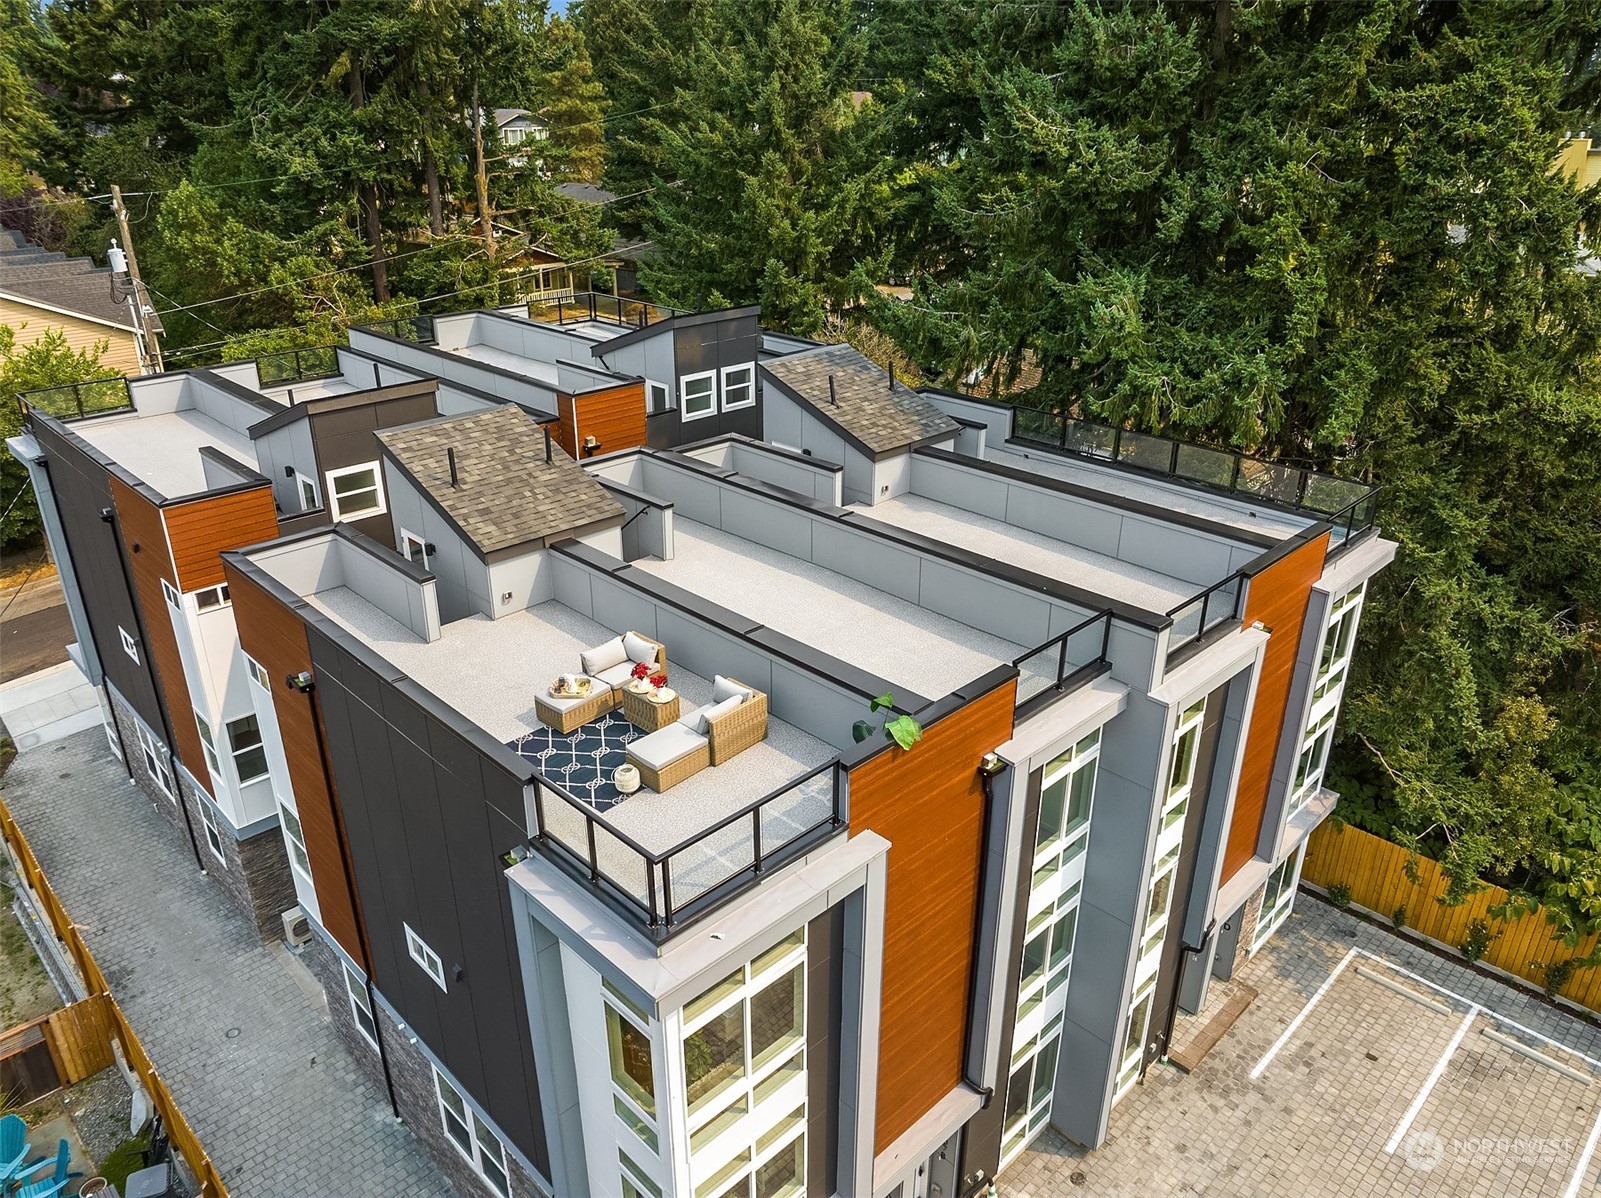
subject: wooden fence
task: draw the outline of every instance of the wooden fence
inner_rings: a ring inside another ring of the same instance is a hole
[[[20,1101],[28,1101],[90,1077],[111,1065],[114,1059],[110,1048],[111,1024],[106,995],[96,995],[0,1033],[0,1094],[17,1094]]]
[[[9,846],[22,878],[50,922],[53,931],[75,964],[91,997],[51,1016],[50,1021],[61,1015],[60,1040],[70,1047],[75,1067],[85,1068],[103,1054],[105,1065],[112,1062],[111,1042],[115,1038],[129,1067],[135,1072],[158,1112],[172,1147],[179,1153],[201,1187],[197,1198],[228,1198],[220,1176],[126,1018],[81,935],[56,896],[31,849],[4,802],[0,798],[0,835]]]
[[[1480,959],[1481,963],[1545,987],[1545,970],[1539,967],[1586,956],[1595,950],[1598,938],[1593,934],[1570,950],[1551,938],[1552,927],[1539,910],[1509,921],[1491,917],[1489,910],[1507,901],[1506,890],[1486,884],[1458,906],[1448,906],[1438,900],[1446,893],[1447,881],[1438,863],[1422,856],[1414,858],[1416,883],[1408,879],[1406,866],[1410,855],[1406,849],[1353,826],[1327,821],[1310,836],[1301,879],[1325,891],[1334,884],[1349,886],[1351,903],[1388,920],[1404,904],[1405,926],[1446,947],[1459,950],[1475,920],[1485,923],[1493,937]],[[1601,968],[1577,968],[1557,993],[1560,997],[1590,1010],[1601,1010]]]

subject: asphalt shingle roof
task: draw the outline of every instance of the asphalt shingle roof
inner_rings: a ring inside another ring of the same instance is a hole
[[[134,319],[126,299],[113,298],[109,269],[96,267],[87,258],[68,258],[60,253],[45,251],[25,240],[18,231],[0,229],[0,292],[127,328],[134,328]],[[162,331],[159,319],[151,318],[156,331]],[[123,287],[118,290],[125,297],[127,289]]]
[[[821,417],[876,454],[902,449],[934,437],[959,432],[960,425],[917,392],[897,380],[891,389],[889,374],[850,345],[837,343],[763,362],[761,369],[787,392],[811,405]],[[831,402],[829,377],[833,377],[836,403]]]
[[[378,431],[377,435],[391,457],[467,536],[481,555],[564,533],[625,514],[620,504],[558,445],[551,446],[552,461],[545,462],[545,434],[532,417],[515,405],[509,403],[489,410],[399,429]],[[446,448],[455,449],[459,486],[452,487]]]

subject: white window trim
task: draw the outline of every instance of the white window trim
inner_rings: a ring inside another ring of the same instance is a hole
[[[335,522],[344,522],[374,517],[388,513],[381,464],[375,460],[327,471],[325,474],[327,505],[330,516]],[[357,512],[347,514],[342,511],[336,483],[340,479],[368,471],[372,472],[374,480],[376,507],[364,508]]]
[[[230,721],[224,721],[224,729],[233,765],[234,774],[240,787],[247,786],[270,777],[270,762],[266,750],[265,734],[261,728],[259,717],[253,712]],[[235,745],[233,726],[249,719],[256,719],[258,743],[240,748]],[[243,755],[258,750],[261,754],[264,768],[261,773],[246,778],[240,769],[240,759]]]
[[[721,393],[721,406],[723,411],[734,411],[754,407],[756,403],[757,380],[755,362],[731,365],[721,369],[719,381],[719,389]],[[748,387],[749,391],[749,399],[736,403],[729,403],[726,398],[729,374],[738,371],[749,371]]]
[[[286,814],[298,824],[300,820],[298,812],[278,798],[281,831],[288,844],[286,848],[291,868],[309,883],[315,884],[310,872],[309,854],[303,838],[303,825],[301,836],[296,836],[291,830],[288,821],[283,818]],[[293,850],[295,846],[299,848],[301,855],[305,857],[306,865],[302,868]]]
[[[164,597],[169,606],[181,612],[182,608],[182,601],[181,594],[171,582],[162,578],[161,583]]]
[[[360,1018],[360,1013],[365,1013],[376,1028],[376,1017],[366,992],[366,984],[364,978],[359,988],[354,984],[358,976],[348,963],[341,961],[347,993],[350,1004],[353,1023],[359,1035],[376,1051],[379,1047],[375,1036],[368,1033]]]
[[[247,654],[243,654],[246,665],[247,673],[252,681],[258,686],[270,694],[271,690],[269,677],[265,669],[260,664]]]
[[[222,837],[216,822],[216,818],[209,804],[201,800],[198,805],[206,834],[205,838],[212,853],[223,866],[227,867],[227,860],[222,848]]]
[[[167,752],[166,748],[144,726],[142,722],[135,720],[136,736],[146,757],[146,765],[158,788],[170,801],[177,802],[176,783],[171,774],[169,766],[163,759]]]
[[[1281,891],[1277,904],[1270,910],[1266,905],[1266,891],[1273,877],[1270,873],[1269,883],[1264,883],[1264,904],[1259,914],[1248,955],[1254,955],[1287,919],[1293,910],[1307,846],[1304,840],[1294,853],[1287,857],[1273,872],[1289,867],[1290,871],[1287,886]]]
[[[659,415],[671,412],[674,408],[672,389],[669,384],[646,378],[645,383],[646,415]],[[655,406],[653,393],[659,390],[665,402],[660,406]]]
[[[718,405],[719,400],[716,369],[681,376],[679,382],[679,402],[681,421],[686,423],[715,416],[719,410]],[[693,413],[690,411],[687,390],[690,383],[708,379],[711,384],[709,407],[705,411]]]
[[[402,527],[400,531],[400,540],[402,556],[426,569],[430,567],[426,538]],[[412,543],[417,547],[418,557],[412,557],[410,550]]]
[[[443,991],[448,991],[442,959],[409,924],[403,923],[407,944],[408,952],[412,959],[436,984]]]
[[[214,732],[209,723],[197,709],[194,713],[207,766],[213,776],[217,778],[224,778],[223,770],[215,743]]]
[[[321,506],[320,493],[315,480],[296,471],[295,475],[297,494],[302,512],[315,510]],[[306,492],[309,488],[311,502],[308,505]]]
[[[207,612],[223,607],[231,606],[231,595],[226,583],[200,589],[194,592],[197,612]],[[201,602],[204,596],[216,596],[216,602],[208,604]]]
[[[118,630],[121,646],[124,652],[136,663],[140,663],[140,658],[137,641],[128,631],[119,625]]]
[[[441,1122],[449,1142],[494,1192],[509,1195],[510,1174],[505,1143],[468,1100],[463,1090],[452,1082],[436,1067],[432,1067]],[[462,1146],[448,1130],[448,1119],[455,1116],[455,1111],[450,1111],[445,1101],[443,1091],[447,1086],[457,1098],[467,1115],[466,1133],[473,1146],[471,1152]],[[496,1164],[501,1174],[507,1178],[507,1186],[504,1191],[491,1182],[480,1158],[488,1153],[479,1136],[479,1126],[494,1141],[499,1150],[499,1159]]]

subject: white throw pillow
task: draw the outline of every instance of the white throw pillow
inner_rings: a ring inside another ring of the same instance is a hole
[[[622,637],[618,636],[581,654],[581,660],[584,672],[592,677],[609,668],[623,663],[628,660]]]
[[[707,708],[703,709],[705,717],[708,723],[732,711],[741,705],[745,700],[742,694],[735,694],[713,704]]]
[[[741,701],[751,698],[753,693],[747,688],[721,675],[714,676],[713,703],[721,703],[731,697],[738,697]]]
[[[623,646],[628,660],[635,663],[643,662],[652,664],[656,663],[657,645],[632,632],[628,632],[622,639]]]
[[[676,722],[690,731],[703,736],[706,734],[706,713],[709,709],[704,707],[694,709],[682,714]]]

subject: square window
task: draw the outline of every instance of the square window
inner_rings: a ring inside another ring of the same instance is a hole
[[[139,663],[140,659],[136,639],[123,628],[119,626],[118,631],[122,649],[135,663]]]
[[[648,1195],[652,1198],[661,1198],[662,1190],[651,1178],[650,1174],[625,1153],[619,1150],[619,1156],[625,1195],[629,1193],[630,1186],[637,1195]]]
[[[169,606],[181,610],[181,596],[173,584],[162,578],[161,583],[164,597]]]
[[[258,662],[246,655],[245,660],[248,675],[255,684],[270,693],[270,684],[267,672]]]
[[[441,959],[415,931],[407,924],[403,924],[410,956],[436,983],[443,990],[447,989],[445,975]]]
[[[804,1135],[798,1137],[757,1168],[755,1174],[755,1188],[756,1198],[787,1198],[802,1193],[805,1171]]]
[[[326,474],[332,516],[335,521],[352,520],[380,514],[386,511],[380,480],[380,467],[377,461],[330,471]]]
[[[696,1031],[685,1037],[683,1046],[689,1107],[691,1112],[698,1110],[712,1097],[744,1074],[744,1002],[740,1001],[709,1020]]]
[[[798,1046],[804,1036],[804,968],[798,965],[785,976],[779,978],[754,995],[750,1001],[751,1068],[756,1071]]]
[[[722,405],[724,411],[749,407],[755,404],[755,389],[754,366],[750,364],[726,367],[722,370]]]
[[[268,775],[268,765],[257,717],[253,714],[230,722],[226,725],[240,785],[244,786]]]
[[[230,593],[227,585],[223,584],[195,591],[197,608],[201,611],[210,610],[230,604]]]
[[[715,372],[707,371],[699,374],[683,376],[680,381],[681,407],[681,419],[685,422],[713,415],[716,411]]]

